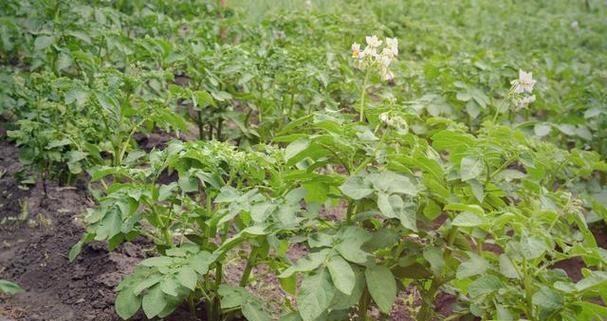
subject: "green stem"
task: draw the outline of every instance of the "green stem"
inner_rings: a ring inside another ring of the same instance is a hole
[[[219,321],[220,312],[220,300],[218,295],[217,294],[214,298],[213,303],[213,307],[212,309],[213,313],[212,317],[209,321]],[[216,269],[215,272],[215,286],[214,284],[215,293],[217,293],[217,291],[222,282],[222,280],[223,268],[221,263],[217,263]]]
[[[448,237],[448,243],[449,247],[453,246],[455,240],[457,236],[458,228],[457,226],[452,226],[449,232]]]
[[[133,127],[129,133],[129,134],[124,142],[123,141],[122,147],[119,154],[117,160],[116,158],[114,166],[119,166],[121,163],[127,148],[132,137],[138,128],[145,122],[147,118],[144,118]]]
[[[290,99],[289,107],[287,115],[289,120],[291,119],[292,115],[293,108],[294,104],[294,92],[291,92]]]
[[[499,109],[500,108],[496,107],[495,116],[494,114],[493,121],[492,121],[495,125],[498,118],[499,114]]]
[[[370,296],[368,292],[368,289],[365,287],[364,291],[360,299],[359,304],[359,320],[362,321],[368,321],[368,317],[367,316],[370,300]]]
[[[367,86],[369,75],[370,74],[369,69],[367,69],[364,80],[361,92],[360,103],[360,122],[363,122],[364,120],[365,102]]]
[[[531,277],[528,273],[528,267],[527,260],[523,258],[523,262],[522,270],[524,279],[525,297],[527,305],[527,316],[530,320],[535,321],[533,305],[532,299],[533,293],[532,282]]]
[[[376,145],[371,155],[364,160],[359,165],[353,172],[354,175],[358,174],[361,170],[365,168],[369,163],[376,159],[376,155],[379,150],[379,149],[383,144],[385,140],[386,134],[386,132],[384,132],[378,143]]]
[[[243,274],[239,283],[239,286],[244,288],[247,285],[250,274],[255,264],[256,259],[258,252],[258,248],[253,248],[250,254],[245,267]]]
[[[197,113],[197,124],[199,132],[199,140],[204,140],[204,124],[202,116],[202,111],[199,110]]]
[[[353,201],[351,202],[348,203],[348,204],[346,216],[346,222],[350,223],[351,222],[354,211],[355,206]]]
[[[434,298],[438,289],[440,286],[440,281],[438,279],[430,281],[432,282],[430,287],[427,291],[421,290],[422,300],[422,305],[420,310],[417,315],[417,321],[428,321],[432,319],[433,312],[434,308]]]
[[[223,140],[222,139],[222,135],[223,119],[221,118],[220,117],[217,121],[216,139],[219,141]]]

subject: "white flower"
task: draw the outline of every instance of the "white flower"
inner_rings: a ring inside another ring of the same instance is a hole
[[[386,124],[388,124],[390,119],[389,114],[388,112],[384,112],[379,115],[379,120]]]
[[[531,95],[531,96],[524,97],[517,101],[516,106],[518,109],[522,109],[528,107],[528,105],[534,102],[535,102],[536,98],[535,95]]]
[[[532,73],[530,72],[528,73],[521,70],[519,70],[519,79],[515,80],[512,81],[513,88],[514,92],[518,94],[523,93],[532,93],[536,81],[532,79]]]
[[[387,37],[386,40],[386,48],[387,48],[391,51],[394,56],[397,56],[398,54],[398,39],[396,38],[391,38]]]
[[[374,36],[367,36],[366,38],[366,42],[368,46],[374,48],[378,48],[380,45],[381,47],[382,42],[383,41],[379,40],[377,36],[373,35]]]
[[[355,58],[359,58],[360,56],[360,44],[356,43],[353,43],[351,48],[352,52],[352,57]]]
[[[365,40],[367,45],[362,51],[359,43],[353,43],[351,48],[352,52],[352,57],[358,59],[358,68],[370,68],[379,73],[384,80],[389,80],[393,79],[394,75],[389,69],[389,66],[396,57],[398,53],[398,40],[395,38],[386,38],[385,42],[385,46],[382,47],[383,41],[379,40],[377,36],[374,35],[370,36],[366,36]]]
[[[403,131],[407,131],[408,129],[408,125],[405,119],[402,117],[398,115],[393,115],[389,112],[385,112],[379,115],[379,120],[389,127],[390,127]]]
[[[387,47],[382,50],[382,53],[380,57],[380,62],[384,67],[388,67],[391,63],[393,58],[393,54],[391,50]]]
[[[366,57],[373,58],[377,58],[378,56],[376,47],[368,46],[361,52],[360,57],[362,59],[364,59]]]

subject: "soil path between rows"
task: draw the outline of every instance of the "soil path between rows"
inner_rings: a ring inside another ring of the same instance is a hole
[[[99,243],[94,243],[84,249],[78,259],[72,263],[68,262],[67,255],[70,248],[81,236],[84,228],[77,220],[92,202],[87,195],[86,186],[80,184],[75,187],[62,187],[50,182],[47,187],[48,197],[44,197],[44,190],[41,183],[27,189],[20,187],[16,177],[21,168],[18,159],[18,149],[8,142],[0,141],[0,188],[0,260],[0,279],[7,279],[16,282],[27,291],[10,298],[0,299],[0,320],[55,321],[89,320],[104,321],[120,320],[113,310],[114,288],[126,274],[132,271],[133,266],[145,257],[146,247],[136,242],[132,244],[125,244],[113,252],[108,252],[105,246]]]

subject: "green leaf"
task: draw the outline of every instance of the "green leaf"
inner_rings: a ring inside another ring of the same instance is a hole
[[[550,133],[552,128],[550,124],[544,123],[539,123],[541,124],[536,124],[534,127],[534,132],[536,136],[543,137],[549,134]]]
[[[198,277],[194,269],[189,266],[183,266],[179,271],[177,275],[177,279],[178,279],[181,285],[194,291],[197,283]]]
[[[301,317],[305,321],[313,321],[324,313],[330,306],[336,291],[331,282],[329,273],[324,269],[318,273],[305,277],[303,280],[297,296],[297,303]]]
[[[153,286],[158,283],[162,280],[162,276],[157,274],[154,275],[149,277],[148,277],[139,283],[133,288],[133,292],[135,295],[139,295],[145,290]]]
[[[491,265],[483,258],[473,253],[469,253],[470,259],[467,261],[460,264],[457,270],[456,275],[457,279],[462,279],[481,274],[485,272]]]
[[[584,113],[584,117],[588,119],[588,118],[592,118],[604,113],[605,113],[604,111],[599,108],[590,108],[592,109],[587,109]]]
[[[535,292],[532,297],[532,303],[545,309],[549,311],[553,311],[559,309],[563,306],[563,299],[562,295],[556,292],[545,286],[542,286],[539,291]]]
[[[272,317],[263,310],[259,305],[252,302],[248,302],[242,306],[241,311],[244,317],[249,321],[265,321],[272,320]]]
[[[348,262],[344,260],[341,256],[335,255],[328,261],[327,266],[331,276],[333,283],[338,290],[347,295],[350,295],[352,292],[356,283],[355,274],[352,268]]]
[[[521,251],[523,256],[528,259],[534,259],[539,257],[543,255],[549,249],[544,241],[534,236],[526,236],[521,239]]]
[[[460,101],[466,102],[473,98],[472,97],[469,93],[468,91],[461,91],[456,93],[456,99]]]
[[[432,146],[438,150],[452,149],[457,148],[457,149],[468,146],[472,146],[474,142],[474,137],[471,135],[452,131],[448,130],[444,130],[439,132],[432,136]]]
[[[476,119],[479,115],[481,111],[480,105],[475,101],[471,101],[473,100],[469,101],[465,104],[465,109],[467,113],[471,118],[472,119]]]
[[[576,290],[581,292],[601,286],[607,284],[607,272],[599,271],[592,271],[589,276],[577,282],[575,286]]]
[[[368,289],[371,296],[382,312],[389,313],[396,299],[397,293],[396,281],[391,271],[387,267],[380,265],[369,266],[365,271],[365,276]]]
[[[460,166],[460,175],[462,180],[465,181],[477,178],[482,174],[484,167],[482,161],[476,158],[470,157],[466,157],[461,160]]]
[[[378,195],[377,204],[380,211],[385,217],[389,218],[393,218],[397,217],[397,215],[394,211],[390,200],[390,196],[387,194],[383,192],[379,192]],[[400,201],[401,207],[403,202],[401,198],[395,195],[391,195],[398,199],[398,201],[396,200],[393,201],[396,202]]]
[[[278,277],[281,278],[289,278],[293,273],[300,272],[308,272],[317,269],[326,259],[330,251],[328,249],[324,249],[317,252],[311,252],[306,256],[300,259],[295,263],[281,273]]]
[[[208,92],[199,90],[194,92],[193,92],[192,96],[194,104],[194,107],[201,109],[204,107],[209,106],[216,106],[215,100],[213,98]]]
[[[160,286],[156,285],[151,289],[143,296],[142,303],[142,307],[147,318],[150,319],[156,316],[163,311],[166,306],[167,306],[167,302],[165,298],[165,294],[162,291]]]
[[[215,258],[211,253],[205,251],[201,251],[201,252],[191,258],[190,263],[193,269],[201,275],[205,275],[208,271],[210,265],[214,262]]]
[[[285,277],[281,278],[278,279],[280,283],[282,289],[286,292],[292,295],[296,295],[297,283],[297,275],[292,273],[289,277]]]
[[[431,247],[424,249],[423,254],[424,259],[430,263],[431,269],[434,275],[438,276],[442,274],[446,265],[443,255],[443,253],[440,248],[436,247]]]
[[[14,295],[20,293],[25,291],[18,285],[12,282],[5,280],[0,280],[0,293],[2,293],[10,295]]]
[[[180,286],[176,278],[172,277],[167,277],[160,282],[160,287],[163,293],[176,297],[179,293],[179,288]]]
[[[468,183],[470,187],[473,194],[480,204],[481,203],[482,203],[484,199],[484,187],[481,183],[476,180],[469,180]]]
[[[45,49],[52,45],[54,41],[54,37],[50,36],[39,36],[35,39],[34,44],[34,49],[37,51]]]
[[[332,309],[337,310],[348,309],[360,302],[360,299],[366,286],[364,276],[363,270],[357,267],[354,267],[355,279],[355,286],[350,295],[343,294],[342,292],[336,291],[336,297],[333,302]]]
[[[454,220],[453,219],[452,225],[456,226],[465,227],[474,227],[486,224],[486,223],[485,219],[474,214],[469,212],[463,212],[459,214],[458,214]]]
[[[281,316],[278,321],[302,321],[302,320],[299,314],[295,312],[291,312],[287,314]]]
[[[233,308],[238,307],[244,304],[249,300],[250,296],[248,292],[244,288],[238,287],[234,287],[223,284],[219,286],[218,293],[221,298],[221,309],[229,309]]]
[[[423,213],[425,217],[432,221],[439,217],[442,212],[441,208],[435,201],[428,199],[426,205],[423,210]]]
[[[476,205],[457,203],[450,203],[445,206],[445,210],[459,211],[466,212],[470,212],[479,215],[484,215],[484,211],[480,206]]]
[[[505,254],[501,254],[499,257],[499,267],[501,274],[507,277],[508,278],[518,278],[519,276],[516,270],[516,268],[510,258]]]
[[[295,141],[291,143],[286,147],[285,152],[285,161],[288,161],[299,154],[300,153],[307,149],[310,145],[310,140],[306,138],[302,138]]]
[[[484,275],[472,282],[468,288],[468,292],[472,298],[474,298],[494,292],[498,290],[503,287],[503,285],[500,280],[496,276],[492,275]]]
[[[496,310],[497,320],[504,321],[510,321],[514,320],[513,313],[508,308],[503,305],[499,304],[495,305]]]
[[[373,185],[376,190],[390,194],[405,194],[413,196],[417,195],[418,193],[417,187],[413,184],[409,178],[403,175],[398,174],[394,172],[386,171],[386,172],[371,174],[368,177],[368,181],[370,181]]]
[[[65,139],[57,140],[53,140],[49,142],[46,146],[46,150],[47,148],[49,150],[57,147],[61,147],[69,145],[72,143],[68,138],[63,138]]]
[[[583,139],[590,141],[593,139],[593,135],[591,131],[587,127],[579,124],[575,131],[577,136]]]
[[[329,192],[329,186],[323,182],[310,182],[302,184],[302,185],[306,191],[305,200],[310,203],[316,202],[321,203],[327,200],[327,196]]]
[[[499,180],[511,181],[516,179],[520,179],[526,177],[526,174],[517,170],[511,169],[505,169],[497,174],[495,177]]]
[[[78,88],[73,88],[75,89],[72,89],[66,93],[64,98],[65,104],[69,104],[76,103],[77,106],[83,106],[87,101],[89,97],[89,93],[86,91],[82,89]]]
[[[369,240],[371,236],[368,232],[363,229],[358,227],[350,226],[342,231],[340,237],[341,241],[335,248],[345,259],[351,262],[362,264],[366,263],[369,256],[369,254],[361,249],[362,245]]]
[[[146,259],[140,262],[139,265],[150,267],[159,267],[172,265],[174,261],[171,257],[162,256],[160,257],[154,257]]]
[[[362,177],[360,176],[349,176],[345,181],[339,188],[345,195],[355,200],[359,200],[371,195],[374,191],[371,184]]]
[[[561,125],[556,125],[556,126],[559,130],[562,133],[568,136],[574,136],[576,132],[576,127],[570,124],[559,124]]]
[[[141,306],[141,298],[133,293],[132,289],[126,288],[121,291],[118,294],[115,301],[115,308],[116,312],[122,319],[126,320],[132,317],[138,311]]]
[[[98,226],[95,231],[96,235],[95,240],[108,240],[116,235],[121,232],[121,226],[122,224],[121,215],[116,208],[112,208],[112,209],[105,213],[104,217]]]
[[[79,241],[71,247],[68,253],[68,258],[69,262],[73,262],[80,253],[84,244],[85,243],[81,240]]]

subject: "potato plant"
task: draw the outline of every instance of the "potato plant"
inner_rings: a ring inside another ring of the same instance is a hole
[[[126,319],[142,307],[148,317],[168,315],[183,300],[191,305],[204,300],[209,319],[229,318],[236,309],[251,321],[268,318],[260,302],[245,289],[251,268],[262,262],[271,266],[280,279],[283,290],[296,296],[297,306],[285,310],[285,320],[341,320],[355,314],[357,319],[368,320],[367,311],[374,304],[382,313],[389,314],[399,291],[412,284],[419,289],[423,301],[416,317],[421,320],[435,319],[434,298],[444,287],[456,292],[463,306],[457,315],[469,314],[488,319],[509,319],[592,318],[606,314],[606,308],[583,299],[602,295],[605,284],[605,249],[598,248],[582,214],[583,203],[562,187],[576,180],[593,180],[582,173],[606,170],[607,165],[590,152],[560,150],[552,144],[528,138],[519,131],[489,122],[474,136],[450,120],[433,118],[426,120],[428,135],[415,135],[402,125],[421,120],[413,111],[401,112],[388,103],[368,112],[368,122],[360,122],[359,115],[316,113],[292,122],[275,140],[288,143],[284,149],[275,149],[273,153],[237,152],[226,144],[185,144],[176,142],[149,156],[149,167],[98,168],[92,178],[110,174],[119,179],[100,200],[101,206],[86,215],[89,231],[73,253],[87,240],[109,240],[112,246],[140,234],[150,234],[162,256],[144,260],[138,270],[118,287],[117,310]],[[227,251],[245,243],[251,247],[239,287],[221,284]],[[554,263],[581,256],[588,268],[583,279],[574,284]],[[307,248],[307,255],[292,263],[284,253],[293,244]],[[167,186],[156,182],[166,170],[166,175],[176,170],[178,178]],[[335,221],[322,217],[322,211],[344,209],[343,217]],[[147,221],[153,228],[147,230],[140,221]]]
[[[83,214],[86,231],[68,254],[72,262],[89,242],[105,241],[111,250],[142,237],[154,244],[154,250],[116,288],[115,310],[122,319],[129,319],[142,310],[147,318],[163,318],[186,306],[196,317],[211,321],[244,319],[258,321],[388,320],[403,293],[414,292],[411,316],[417,320],[599,320],[607,318],[607,251],[598,245],[590,225],[607,220],[606,112],[604,38],[604,5],[592,0],[579,4],[561,0],[528,3],[480,1],[428,3],[424,1],[335,1],[277,2],[256,16],[249,3],[217,1],[5,1],[0,20],[0,114],[7,122],[7,137],[20,147],[20,159],[44,180],[62,177],[68,185],[83,177],[96,203]],[[259,268],[276,280],[285,297],[276,311],[252,290]],[[160,134],[170,142],[142,150],[134,138]],[[438,313],[437,298],[446,293],[456,300],[448,316]],[[578,281],[558,266],[573,259],[583,262]],[[234,263],[242,268],[236,279],[226,277]]]

